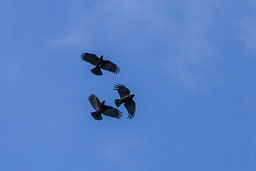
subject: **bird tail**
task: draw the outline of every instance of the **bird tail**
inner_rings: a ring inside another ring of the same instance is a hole
[[[115,99],[115,103],[118,108],[121,104],[120,99]]]
[[[91,112],[92,117],[96,120],[102,120],[102,116],[100,112],[96,111],[95,112]]]
[[[102,75],[102,72],[99,66],[97,66],[91,70],[92,73],[99,76],[100,75]]]

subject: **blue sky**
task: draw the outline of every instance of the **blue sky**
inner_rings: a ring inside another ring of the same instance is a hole
[[[9,171],[48,171],[121,170],[127,171],[131,170],[218,171],[256,171],[256,104],[256,11],[256,2],[252,0],[239,1],[235,0],[183,0],[179,1],[169,0],[96,0],[92,1],[72,0],[39,1],[25,0],[9,0],[0,2],[0,59],[0,170]],[[136,96],[137,111],[134,120],[126,119],[127,113],[124,107],[120,108],[125,116],[120,120],[104,117],[102,121],[96,121],[89,115],[92,110],[87,98],[92,93],[96,94],[101,100],[106,99],[108,105],[114,105],[114,100],[119,95],[111,89],[118,83],[126,85]],[[121,72],[117,75],[107,72],[100,78],[89,73],[92,66],[81,61],[80,56],[81,52],[92,52],[112,60],[120,66]]]

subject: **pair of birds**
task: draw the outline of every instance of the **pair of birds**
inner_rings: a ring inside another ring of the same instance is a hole
[[[98,76],[103,75],[101,69],[103,69],[112,72],[116,74],[120,72],[120,68],[115,64],[112,62],[108,60],[104,60],[102,54],[99,58],[97,55],[89,53],[82,53],[81,57],[83,61],[90,63],[95,66],[91,71],[94,74]],[[119,119],[122,117],[122,112],[115,108],[111,106],[105,105],[106,99],[101,102],[97,96],[93,94],[91,94],[88,99],[93,108],[97,111],[91,113],[92,117],[96,120],[102,120],[102,115],[113,117]],[[120,84],[114,85],[114,90],[117,90],[119,94],[120,98],[121,99],[115,99],[115,103],[118,108],[121,104],[125,104],[124,105],[127,110],[129,114],[127,119],[131,119],[134,117],[135,113],[135,103],[133,99],[134,95],[136,94],[130,94],[130,90],[123,85]]]

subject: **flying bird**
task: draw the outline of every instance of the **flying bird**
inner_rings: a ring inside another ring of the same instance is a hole
[[[115,118],[120,119],[122,116],[122,112],[121,112],[117,109],[111,106],[109,106],[105,105],[106,100],[103,100],[101,103],[100,100],[93,94],[91,94],[88,99],[93,108],[97,111],[93,112],[91,112],[92,117],[96,120],[102,120],[102,114],[106,116],[114,117]]]
[[[97,55],[89,53],[82,53],[81,55],[81,59],[95,66],[91,71],[93,74],[98,75],[98,76],[103,75],[101,69],[101,68],[108,71],[112,72],[116,74],[120,72],[120,68],[115,64],[108,60],[104,60],[102,54],[99,58]]]
[[[132,119],[134,117],[135,113],[135,103],[133,99],[133,96],[134,98],[135,94],[130,94],[130,90],[123,85],[119,84],[115,85],[114,84],[114,89],[112,90],[117,90],[119,94],[120,98],[121,99],[115,99],[115,103],[118,108],[122,103],[123,103],[129,114],[128,117],[128,119]]]

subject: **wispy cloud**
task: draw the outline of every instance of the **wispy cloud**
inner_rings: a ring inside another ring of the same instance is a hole
[[[112,37],[116,39],[115,35],[128,34],[128,36],[135,34],[132,32],[127,31],[133,27],[142,27],[147,23],[152,22],[150,26],[154,26],[159,22],[154,22],[161,19],[156,14],[161,10],[156,8],[153,3],[155,1],[140,1],[130,0],[132,1],[124,0],[96,1],[89,3],[85,3],[78,0],[73,3],[67,13],[67,24],[65,33],[59,36],[49,38],[49,43],[54,46],[65,47],[70,46],[70,47],[88,44],[89,45],[94,44],[99,41],[105,39],[109,39]]]
[[[111,162],[117,162],[120,160],[122,160],[121,157],[122,156],[127,153],[132,149],[134,149],[140,145],[144,143],[142,140],[137,137],[126,136],[122,136],[117,138],[112,139],[108,142],[106,142],[106,146],[105,155],[107,160]]]
[[[68,32],[63,36],[52,38],[54,37],[48,38],[48,42],[51,46],[56,47],[70,47],[80,45],[88,45],[88,43],[87,41],[83,41],[87,38],[86,36],[82,30],[73,30],[75,31],[70,31]]]
[[[245,16],[242,21],[239,22],[240,27],[242,31],[241,34],[238,35],[240,39],[246,46],[251,53],[255,56],[256,56],[256,16],[256,1],[251,0],[247,1],[249,2],[250,9]]]
[[[66,32],[58,37],[49,38],[51,46],[64,47],[72,47],[76,46],[89,48],[105,46],[119,48],[129,56],[133,55],[136,60],[144,60],[153,61],[156,57],[158,60],[157,64],[161,71],[166,74],[169,78],[177,80],[185,86],[196,90],[205,80],[212,71],[211,70],[215,53],[215,47],[208,38],[209,29],[211,28],[212,15],[210,12],[212,8],[212,3],[207,3],[203,1],[197,2],[186,0],[181,4],[173,3],[172,1],[163,3],[153,0],[149,1],[123,0],[112,0],[108,1],[96,1],[89,3],[85,3],[81,1],[75,1],[71,6],[67,16],[67,23]],[[155,53],[152,52],[152,47],[159,50]]]
[[[172,57],[168,59],[166,58],[162,58],[161,63],[166,73],[170,73],[172,75],[172,79],[175,78],[182,82],[184,86],[189,88],[195,90],[206,84],[207,79],[206,78],[210,76],[213,68],[214,62],[214,58],[216,54],[216,47],[212,41],[209,38],[208,34],[210,34],[212,25],[213,25],[212,21],[213,19],[211,14],[212,4],[210,3],[200,3],[192,1],[188,1],[184,6],[183,16],[182,21],[175,21],[173,25],[176,28],[172,34],[172,38],[175,38],[175,43],[169,46],[169,53]],[[175,50],[172,46],[176,47]]]

